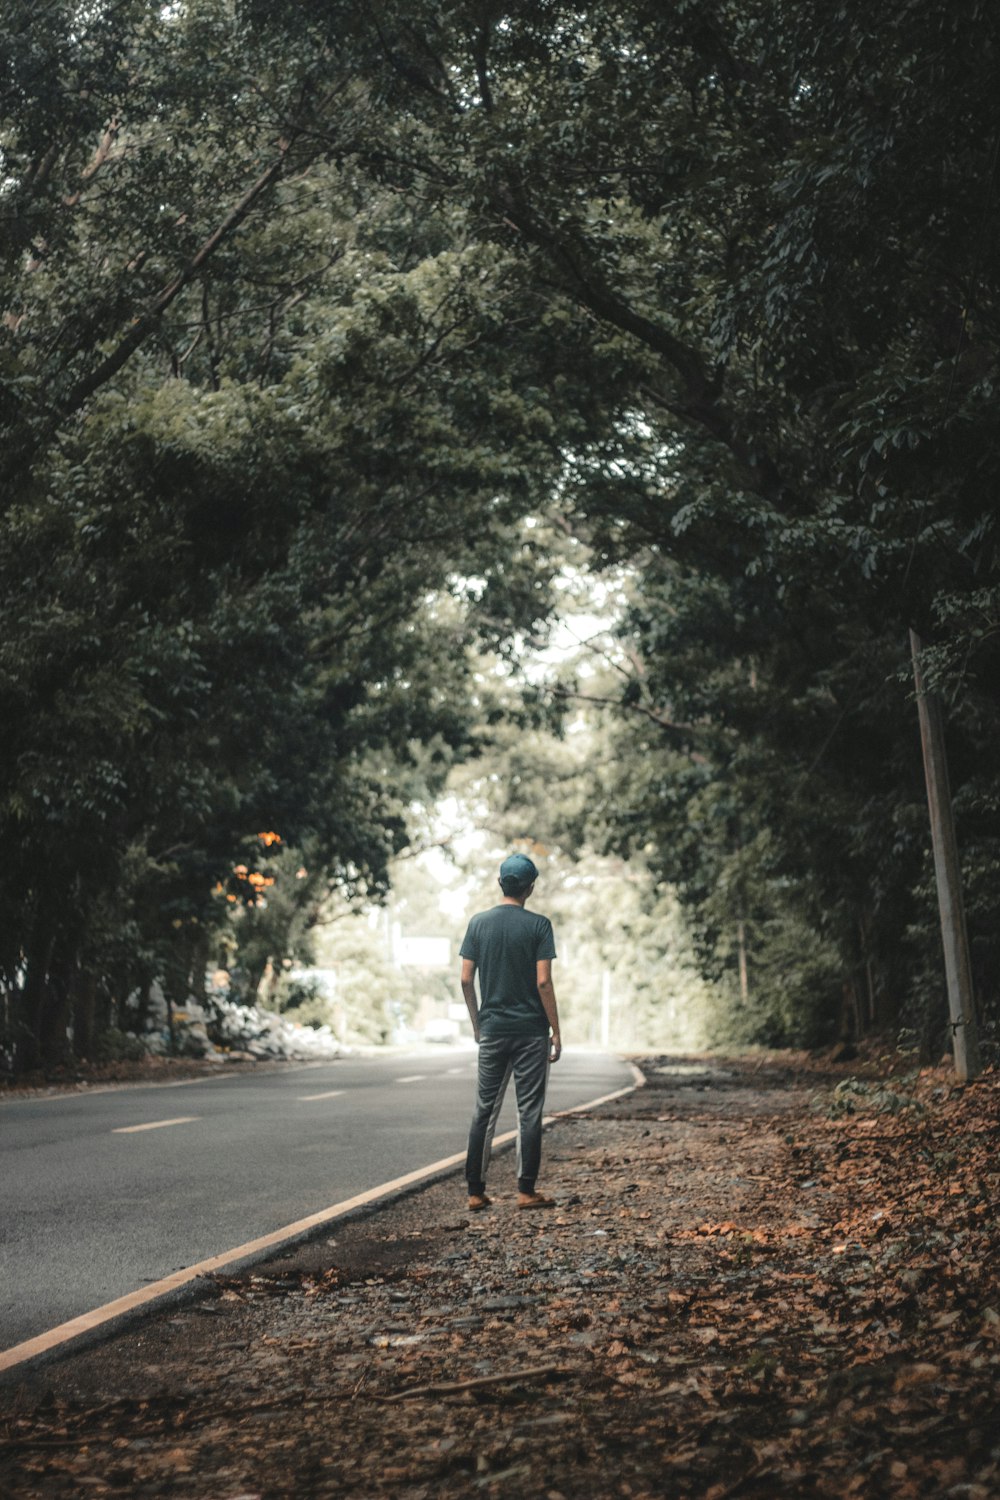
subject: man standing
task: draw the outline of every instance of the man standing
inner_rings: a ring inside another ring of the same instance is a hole
[[[539,872],[527,855],[515,853],[504,860],[499,870],[502,903],[472,917],[460,950],[462,959],[461,986],[479,1048],[477,1099],[470,1129],[466,1170],[471,1211],[489,1207],[485,1184],[494,1133],[507,1084],[513,1072],[518,1110],[518,1208],[525,1209],[552,1207],[555,1201],[535,1190],[541,1155],[542,1119],[549,1064],[561,1055],[560,1026],[550,966],[556,955],[551,921],[544,916],[524,910],[532,891]],[[479,972],[480,1001],[477,1005],[475,979]]]

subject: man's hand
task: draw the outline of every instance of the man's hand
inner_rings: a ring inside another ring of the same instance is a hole
[[[549,1063],[557,1062],[561,1054],[560,1024],[554,987],[551,974],[551,959],[543,959],[536,962],[536,979],[540,1001],[550,1028]]]

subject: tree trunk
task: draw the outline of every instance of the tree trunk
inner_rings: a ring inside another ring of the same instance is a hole
[[[107,1031],[112,1025],[120,1025],[121,1018],[106,981],[102,980],[99,984],[95,981],[93,1007],[93,1024],[95,1036]]]
[[[846,980],[842,986],[842,994],[841,1017],[839,1030],[841,1042],[852,1042],[859,1041],[864,1033],[863,1019],[856,986],[853,980]]]
[[[28,946],[24,982],[19,999],[19,1022],[15,1056],[16,1073],[22,1074],[34,1071],[43,1065],[42,1033],[42,1016],[45,1004],[47,980],[55,940],[43,929],[36,932],[34,941]]]
[[[748,957],[746,939],[746,923],[741,919],[737,925],[738,962],[739,974],[739,985],[741,1002],[745,1007],[749,1002]]]
[[[920,660],[922,642],[912,629],[910,637],[930,820],[956,1076],[965,1081],[981,1073],[981,1064],[965,915],[961,870],[949,783],[942,710],[937,695],[926,690]]]
[[[281,962],[271,958],[267,967],[267,1006],[274,1010],[278,1010],[278,993],[282,972]]]
[[[73,1051],[78,1060],[92,1060],[97,1029],[95,1022],[97,979],[89,976],[78,989],[73,1010]]]
[[[211,942],[209,935],[204,929],[198,929],[191,950],[191,959],[189,975],[190,992],[203,1007],[207,1003],[206,973],[210,956]]]
[[[72,975],[75,963],[73,958],[56,953],[50,961],[38,1017],[38,1033],[39,1049],[42,1066],[48,1068],[65,1064],[72,1057],[72,1046],[68,1033],[72,1012]]]
[[[267,965],[267,958],[255,964],[252,968],[248,967],[246,971],[246,984],[247,1004],[254,1004],[258,1001],[260,987]]]

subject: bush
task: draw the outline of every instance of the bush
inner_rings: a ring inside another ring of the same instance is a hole
[[[287,980],[279,996],[279,1007],[281,1012],[288,1015],[289,1020],[316,1028],[331,1024],[332,1014],[330,1000],[316,980]]]
[[[110,1027],[98,1033],[93,1048],[93,1060],[97,1063],[107,1063],[142,1060],[147,1054],[144,1044],[136,1035]]]

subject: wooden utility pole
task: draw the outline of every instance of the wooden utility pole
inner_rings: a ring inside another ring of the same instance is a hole
[[[938,696],[926,690],[920,659],[922,641],[911,628],[910,637],[930,820],[956,1076],[963,1081],[976,1077],[982,1068],[977,1031],[961,873],[950,791],[941,706]]]

